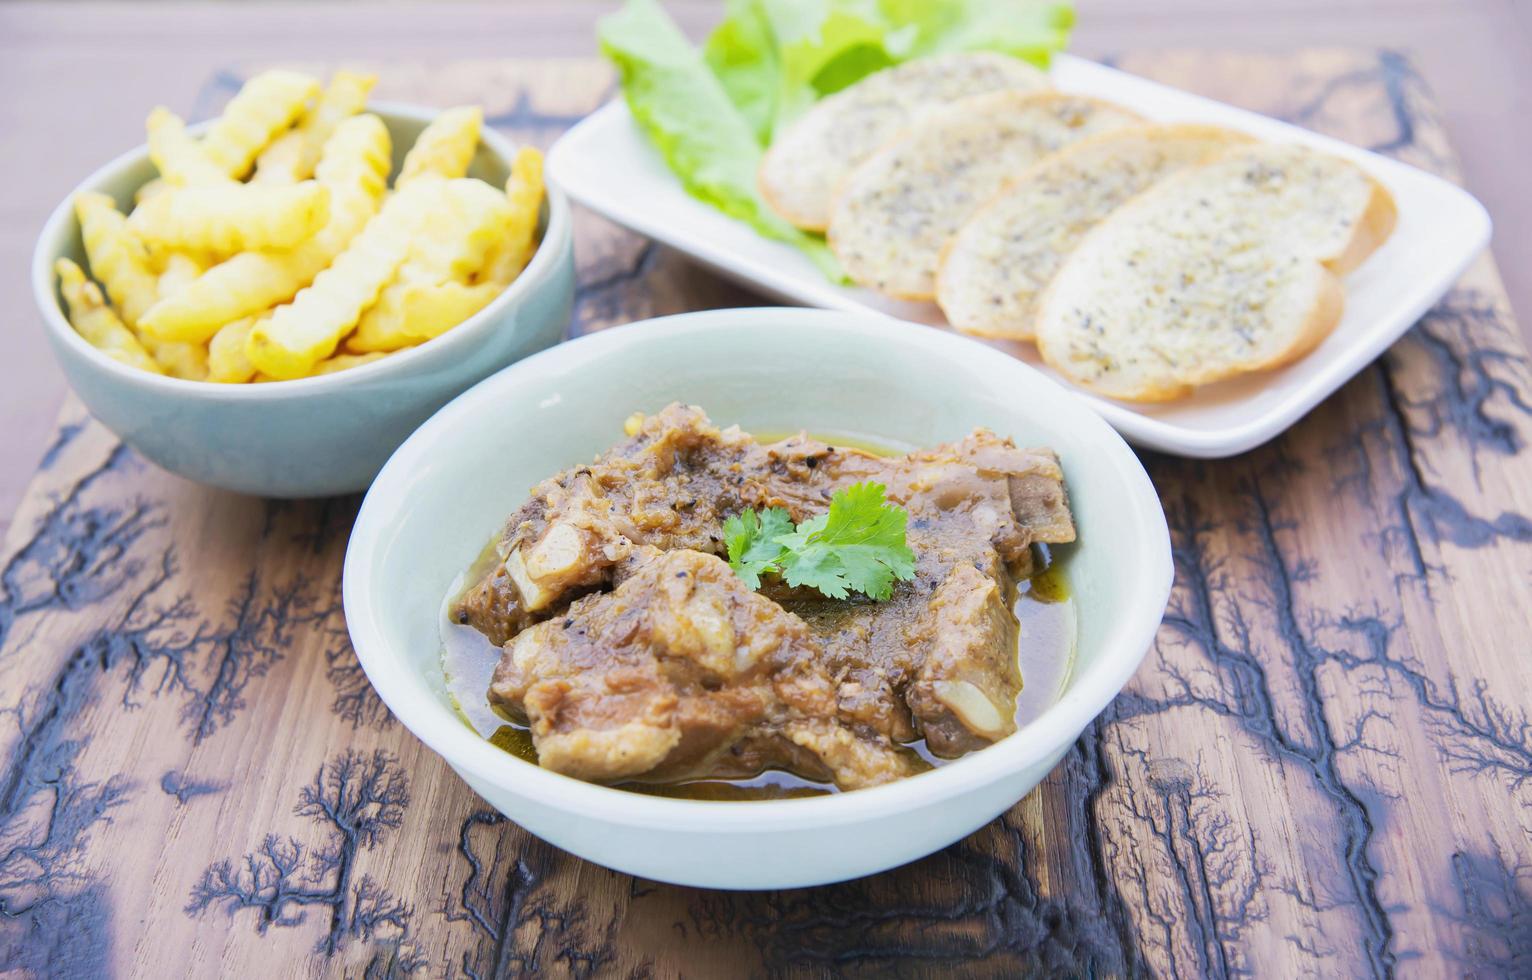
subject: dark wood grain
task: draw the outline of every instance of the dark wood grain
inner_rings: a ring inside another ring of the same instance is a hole
[[[0,556],[0,969],[45,976],[115,974],[784,976],[1062,973],[1072,975],[1525,975],[1532,971],[1532,666],[1527,585],[1532,566],[1532,412],[1526,354],[1487,256],[1407,337],[1276,443],[1217,464],[1145,457],[1171,521],[1178,578],[1166,620],[1145,666],[1039,789],[990,826],[937,855],[887,874],[822,889],[728,894],[660,885],[593,867],[532,838],[484,805],[386,713],[355,664],[339,610],[339,567],[356,499],[279,504],[204,490],[148,466],[69,404]],[[1290,119],[1448,175],[1458,171],[1427,92],[1408,61],[1388,52],[1312,51],[1289,57],[1162,52],[1119,59],[1126,69]],[[496,126],[543,145],[611,91],[607,72],[590,62],[381,65],[386,97],[483,102]],[[754,301],[664,249],[581,214],[576,332],[673,311]],[[211,111],[240,79],[237,71],[212,79],[198,104]]]

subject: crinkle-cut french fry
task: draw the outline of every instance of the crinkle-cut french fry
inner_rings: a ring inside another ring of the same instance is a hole
[[[139,340],[166,373],[175,377],[190,380],[204,380],[207,375],[208,351],[203,345],[176,341],[164,341],[149,335],[141,327],[135,332]],[[177,291],[196,278],[210,262],[206,258],[180,252],[164,252],[161,271],[157,283],[157,297],[162,298]]]
[[[345,347],[354,353],[394,350],[437,335],[478,310],[500,291],[498,283],[483,291],[465,291],[463,280],[480,269],[490,248],[505,239],[512,220],[511,203],[498,191],[478,179],[461,178],[453,180],[418,181],[413,186],[438,198],[431,208],[431,221],[412,242],[409,253],[394,280],[384,288],[377,302],[364,314]]]
[[[140,205],[156,196],[171,190],[173,185],[167,180],[163,178],[154,178],[139,187],[134,194],[134,205]]]
[[[376,302],[363,312],[354,331],[344,341],[344,350],[351,354],[383,353],[399,349],[417,341],[405,331],[403,301],[405,292],[412,285],[395,281],[389,284],[381,291]]]
[[[252,180],[259,183],[291,183],[311,177],[320,158],[324,145],[342,121],[361,112],[377,79],[375,75],[341,70],[335,72],[315,107],[303,116],[294,129],[280,136],[257,157],[255,174]]]
[[[202,274],[206,266],[200,258],[185,252],[172,251],[164,254],[161,271],[157,281],[157,299],[173,294]]]
[[[150,157],[163,179],[172,185],[182,187],[212,184],[229,183],[230,177],[203,151],[203,146],[187,132],[183,120],[164,107],[157,107],[149,114],[146,124]]]
[[[247,355],[262,373],[278,378],[298,378],[311,372],[315,364],[331,355],[343,337],[355,327],[363,311],[371,305],[408,255],[411,240],[431,217],[431,206],[438,198],[429,183],[405,188],[388,199],[378,213],[326,270],[318,274],[310,286],[298,292],[291,303],[277,308],[270,318],[255,325],[247,344]]]
[[[185,380],[201,381],[207,379],[208,369],[208,351],[205,345],[197,343],[161,341],[141,331],[137,336],[166,374]]]
[[[157,295],[157,276],[153,270],[148,252],[143,243],[128,226],[127,221],[109,196],[94,192],[82,192],[75,197],[75,209],[92,274],[100,281],[122,320],[131,328],[136,328],[147,310],[154,305]]]
[[[81,337],[108,356],[126,365],[155,373],[162,373],[159,366],[129,328],[108,305],[99,288],[87,279],[82,269],[68,258],[59,258],[54,266],[60,281],[60,290],[67,307],[69,321]]]
[[[545,193],[542,154],[536,148],[524,147],[516,153],[506,187],[506,197],[511,207],[511,221],[503,239],[497,243],[486,258],[479,280],[508,285],[528,263],[537,247],[536,234]]]
[[[457,281],[450,281],[432,286],[407,290],[403,300],[405,330],[418,341],[429,340],[458,325],[481,310],[504,290],[500,283],[486,282],[471,285]]]
[[[160,283],[156,293],[156,302],[193,279],[195,275],[185,275],[195,266],[197,275],[228,257],[218,252],[177,248],[166,244],[148,240],[141,235],[134,217],[139,209],[127,215],[129,228],[143,245],[148,256],[150,269]],[[173,270],[170,280],[165,280],[164,276],[167,270]]]
[[[355,331],[345,342],[345,349],[350,353],[386,352],[398,350],[433,338],[456,326],[489,304],[504,289],[499,283],[487,282],[471,285],[455,280],[434,283],[414,281],[395,282],[386,287],[375,304],[364,314]]]
[[[416,179],[427,176],[457,178],[465,176],[477,147],[483,116],[482,109],[475,106],[448,109],[435,118],[421,133],[405,157],[400,174],[395,182],[396,188],[403,188]]]
[[[301,179],[295,175],[303,168],[301,162],[305,143],[296,127],[278,137],[261,152],[256,161],[255,170],[247,182],[253,185],[278,185],[294,183]]]
[[[433,190],[441,203],[433,207],[431,220],[411,244],[411,249],[400,277],[436,281],[467,277],[482,267],[490,250],[506,238],[514,217],[510,201],[492,186],[478,179],[459,178],[435,182]]]
[[[386,126],[378,116],[368,113],[348,118],[336,127],[335,133],[326,142],[315,172],[316,179],[331,189],[333,195],[348,189],[363,191],[376,201],[386,189],[387,177],[392,165],[392,143]]]
[[[327,144],[316,173],[317,181],[331,191],[330,221],[311,238],[287,252],[245,252],[215,266],[144,314],[144,327],[162,338],[203,342],[225,324],[288,301],[334,260],[376,213],[392,159],[388,131],[378,117],[369,114],[352,117],[341,124]]]
[[[387,352],[373,352],[361,354],[337,354],[319,362],[312,371],[312,375],[316,376],[334,373],[356,367],[379,360],[387,356]]]
[[[250,332],[258,317],[250,316],[234,321],[219,329],[209,341],[208,370],[208,380],[221,383],[240,383],[250,381],[257,371],[246,355],[245,346]]]
[[[223,185],[180,188],[145,203],[134,210],[129,223],[142,239],[154,246],[229,254],[249,250],[290,249],[311,236],[329,219],[330,190],[316,181],[310,180],[294,184],[261,186],[231,182]]]
[[[202,153],[227,177],[242,178],[249,170],[257,154],[307,110],[309,103],[320,94],[319,81],[305,74],[284,70],[270,70],[251,78],[226,106],[223,114],[209,128],[201,144]]]

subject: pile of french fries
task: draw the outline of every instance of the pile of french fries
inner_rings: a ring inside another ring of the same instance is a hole
[[[147,119],[149,152],[160,176],[139,189],[131,213],[124,215],[108,195],[82,192],[74,201],[91,276],[66,257],[55,266],[71,323],[83,338],[109,356],[140,369],[186,379],[231,383],[287,380],[329,373],[376,360],[434,338],[481,310],[521,272],[537,247],[536,231],[544,193],[541,154],[530,147],[518,151],[504,191],[466,175],[479,141],[483,112],[475,106],[446,110],[421,132],[389,189],[392,146],[383,120],[362,111],[376,77],[340,70],[326,84],[299,72],[274,69],[250,79],[199,140],[171,111],[157,107]]]

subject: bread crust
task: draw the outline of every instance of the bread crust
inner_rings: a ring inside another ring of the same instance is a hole
[[[890,140],[847,174],[837,187],[831,206],[827,242],[848,275],[859,284],[893,298],[909,301],[931,301],[935,299],[936,266],[940,250],[951,239],[944,240],[932,264],[929,289],[910,289],[887,281],[887,277],[876,276],[867,270],[866,263],[855,261],[848,255],[842,234],[837,232],[837,225],[844,225],[842,214],[849,197],[860,181],[865,182],[876,167],[883,165],[887,156],[903,147],[921,133],[911,128]],[[1125,107],[1100,98],[1048,90],[1018,90],[1012,89],[987,92],[949,104],[956,111],[977,113],[986,119],[998,112],[1021,112],[1032,106],[1045,106],[1057,100],[1088,106],[1093,112],[1106,116],[1115,115],[1142,121],[1140,116]],[[1012,177],[996,193],[1001,192],[1014,181]]]
[[[943,292],[950,294],[958,288],[948,277],[948,261],[966,229],[982,221],[1030,180],[1098,150],[1101,145],[1137,139],[1168,143],[1181,140],[1210,143],[1207,152],[1192,167],[1208,161],[1229,149],[1254,143],[1256,138],[1235,130],[1210,124],[1190,123],[1144,123],[1105,131],[1085,138],[1044,157],[1025,170],[1012,183],[985,202],[943,246],[939,255],[934,298],[952,328],[968,335],[993,339],[1034,341],[1036,337],[1036,319],[1047,284],[1039,290],[1032,306],[1034,316],[1024,321],[1012,321],[1002,325],[994,320],[976,321],[953,314],[951,302],[943,303]],[[1138,194],[1134,194],[1118,203],[1119,208]]]
[[[1358,222],[1352,239],[1340,253],[1323,263],[1338,276],[1344,276],[1355,270],[1390,237],[1397,224],[1397,205],[1391,193],[1378,181],[1369,175],[1372,191],[1368,204]]]
[[[1054,336],[1040,330],[1036,341],[1044,361],[1064,377],[1090,391],[1118,400],[1137,402],[1165,402],[1184,397],[1200,386],[1244,374],[1276,369],[1299,360],[1321,344],[1340,323],[1345,309],[1345,289],[1341,276],[1359,265],[1391,235],[1397,216],[1395,203],[1385,187],[1364,172],[1371,188],[1368,199],[1352,225],[1349,237],[1333,255],[1311,256],[1305,313],[1287,332],[1287,342],[1277,350],[1259,358],[1214,362],[1179,370],[1173,378],[1154,379],[1134,387],[1119,373],[1110,384],[1083,375],[1073,369],[1064,346],[1070,340],[1067,332]],[[1038,324],[1062,318],[1059,283],[1064,282],[1068,259],[1038,301]],[[1081,255],[1090,241],[1115,232],[1106,221],[1093,228],[1078,245],[1074,255]],[[1240,154],[1241,149],[1233,147],[1214,159]],[[1184,170],[1178,180],[1188,181],[1196,179]],[[1143,194],[1154,193],[1153,186]]]
[[[1210,366],[1201,371],[1188,372],[1175,383],[1143,386],[1135,389],[1118,389],[1074,373],[1067,359],[1052,349],[1046,336],[1039,334],[1037,345],[1044,362],[1068,380],[1097,394],[1117,400],[1144,403],[1160,403],[1178,400],[1189,395],[1198,387],[1246,374],[1272,370],[1300,360],[1326,339],[1342,319],[1345,305],[1344,283],[1322,263],[1315,262],[1313,296],[1307,312],[1288,344],[1268,358]],[[1044,297],[1046,303],[1052,299],[1052,287]]]
[[[805,210],[794,203],[772,176],[780,169],[778,163],[791,141],[788,137],[792,130],[803,125],[811,125],[821,117],[843,111],[846,100],[841,97],[855,93],[858,88],[881,75],[924,63],[942,61],[954,66],[953,71],[974,70],[980,60],[1004,59],[1005,85],[986,87],[952,98],[910,99],[905,106],[908,113],[907,126],[925,109],[982,93],[1009,90],[1028,92],[1043,92],[1052,90],[1047,73],[1020,59],[994,52],[970,51],[911,60],[869,75],[852,85],[820,101],[791,124],[784,133],[769,146],[757,167],[756,186],[763,200],[777,215],[802,230],[823,233],[829,224],[834,188],[822,212]],[[892,134],[878,148],[895,138],[899,134]],[[835,184],[844,182],[845,172]]]
[[[757,189],[763,200],[773,212],[800,230],[816,233],[824,233],[828,226],[828,212],[821,218],[791,209],[782,198],[777,195],[766,177],[767,161],[772,154],[769,148],[757,170],[756,179]]]

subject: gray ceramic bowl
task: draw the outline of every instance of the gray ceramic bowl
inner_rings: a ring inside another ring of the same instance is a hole
[[[128,206],[134,190],[156,175],[144,145],[110,162],[87,179],[51,214],[35,249],[32,272],[34,293],[51,345],[71,385],[95,417],[146,458],[191,480],[241,492],[280,497],[320,496],[364,490],[397,446],[420,424],[454,396],[506,365],[558,342],[569,320],[575,283],[570,209],[565,196],[550,187],[540,248],[523,274],[486,308],[457,327],[419,347],[358,368],[310,379],[253,385],[229,385],[181,380],[138,371],[101,354],[75,333],[63,315],[53,265],[61,255],[86,264],[71,200],[78,191],[102,191]],[[385,121],[393,139],[395,168],[434,110],[390,104],[368,106]],[[513,147],[501,136],[486,129],[469,173],[499,187],[507,179]]]

